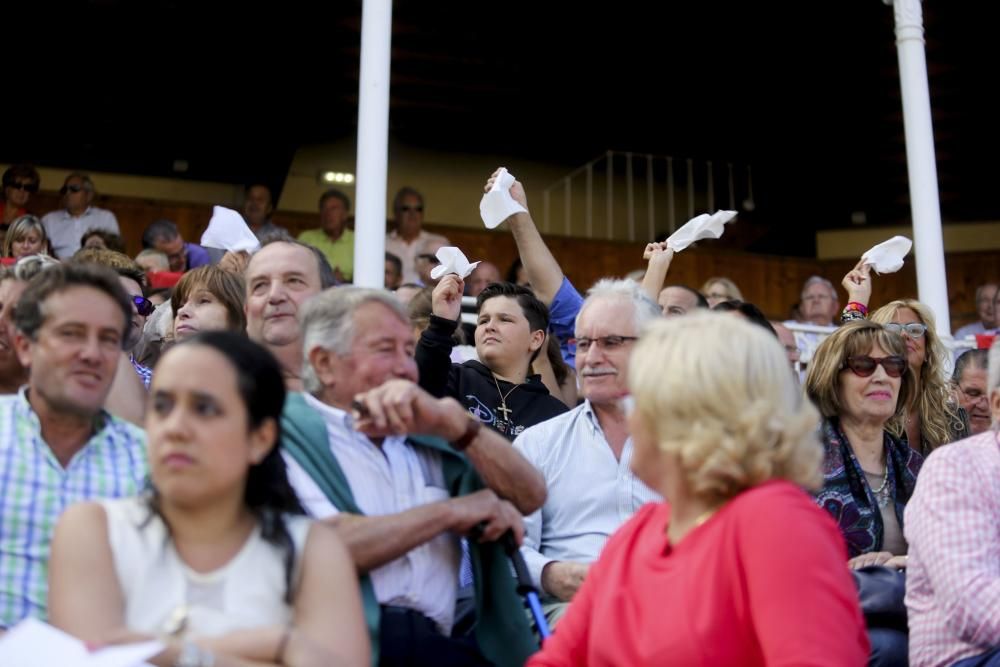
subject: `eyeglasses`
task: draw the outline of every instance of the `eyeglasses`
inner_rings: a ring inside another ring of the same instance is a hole
[[[968,399],[970,403],[975,404],[981,402],[988,403],[988,395],[984,393],[977,388],[970,388],[968,391],[960,385],[956,385],[961,393]]]
[[[874,373],[878,365],[882,366],[888,376],[894,378],[899,378],[905,372],[907,365],[906,360],[900,356],[891,356],[880,358],[876,358],[866,355],[849,356],[845,361],[841,369],[849,369],[856,375],[860,377],[869,377]]]
[[[589,350],[592,344],[596,343],[599,349],[606,351],[611,351],[621,348],[625,343],[638,340],[638,337],[632,336],[609,335],[595,338],[580,337],[582,338],[571,339],[571,343],[575,342],[578,354],[586,354]]]
[[[60,189],[59,193],[66,196],[67,192],[72,193],[78,193],[83,190],[86,190],[85,186],[76,184],[69,185],[65,185]]]
[[[402,212],[423,212],[423,205],[401,205],[398,209]]]
[[[920,323],[910,323],[906,324],[894,323],[884,324],[884,329],[889,332],[907,336],[914,340],[919,339],[924,336],[927,330],[927,325]]]
[[[440,260],[434,255],[430,254],[420,254],[416,256],[419,259],[423,259],[429,262],[434,265],[440,264]]]
[[[145,317],[147,317],[153,313],[155,309],[153,302],[140,295],[129,295],[131,301],[136,307],[139,314]]]
[[[28,182],[16,182],[7,184],[4,186],[16,190],[21,190],[30,193],[37,193],[39,188],[38,183]]]

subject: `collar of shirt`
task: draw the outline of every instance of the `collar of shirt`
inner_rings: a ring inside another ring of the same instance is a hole
[[[306,391],[304,397],[307,403],[319,412],[328,426],[340,431],[342,435],[348,435],[353,438],[357,437],[374,446],[378,446],[365,435],[355,430],[351,413],[323,402]],[[384,439],[383,445],[390,443],[405,443],[405,436],[389,436]]]

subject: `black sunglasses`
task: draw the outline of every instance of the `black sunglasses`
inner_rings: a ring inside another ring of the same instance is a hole
[[[406,212],[423,212],[423,206],[421,205],[414,206],[404,205],[399,207],[401,211]]]
[[[850,356],[845,361],[843,367],[849,369],[856,375],[860,377],[869,377],[874,373],[878,365],[882,366],[888,376],[894,378],[899,378],[905,372],[907,365],[906,360],[900,356],[891,356],[880,358],[876,358],[866,355]]]
[[[68,192],[73,193],[77,193],[85,189],[82,185],[73,184],[71,185],[64,185],[59,191],[61,195],[66,195]]]
[[[24,182],[16,182],[14,183],[10,183],[5,186],[15,190],[21,190],[25,191],[29,193],[37,193],[39,188],[38,183]]]
[[[415,257],[420,259],[424,259],[432,264],[436,265],[440,264],[440,260],[434,255],[430,254],[420,254]]]
[[[155,309],[155,305],[148,299],[140,295],[130,295],[130,299],[136,307],[139,314],[147,317],[153,313]]]

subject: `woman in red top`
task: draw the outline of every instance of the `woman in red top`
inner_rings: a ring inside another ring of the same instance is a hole
[[[819,415],[796,388],[782,347],[766,331],[736,318],[707,313],[657,323],[646,332],[632,356],[629,377],[636,406],[629,420],[635,450],[631,466],[642,481],[668,499],[664,504],[648,504],[612,536],[552,637],[528,663],[529,667],[573,665],[638,667],[645,665],[850,667],[866,665],[870,649],[853,582],[844,564],[847,550],[835,524],[800,487],[818,487],[822,452],[816,437]]]
[[[30,165],[20,164],[12,166],[5,170],[2,177],[3,195],[0,205],[0,224],[10,224],[17,218],[27,213],[26,208],[31,194],[38,192],[40,180],[37,170]]]

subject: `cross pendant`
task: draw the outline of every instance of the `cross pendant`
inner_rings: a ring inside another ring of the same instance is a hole
[[[506,422],[510,420],[510,413],[513,411],[506,407],[506,402],[502,402],[499,408],[497,408],[497,411],[503,413],[503,418]]]

